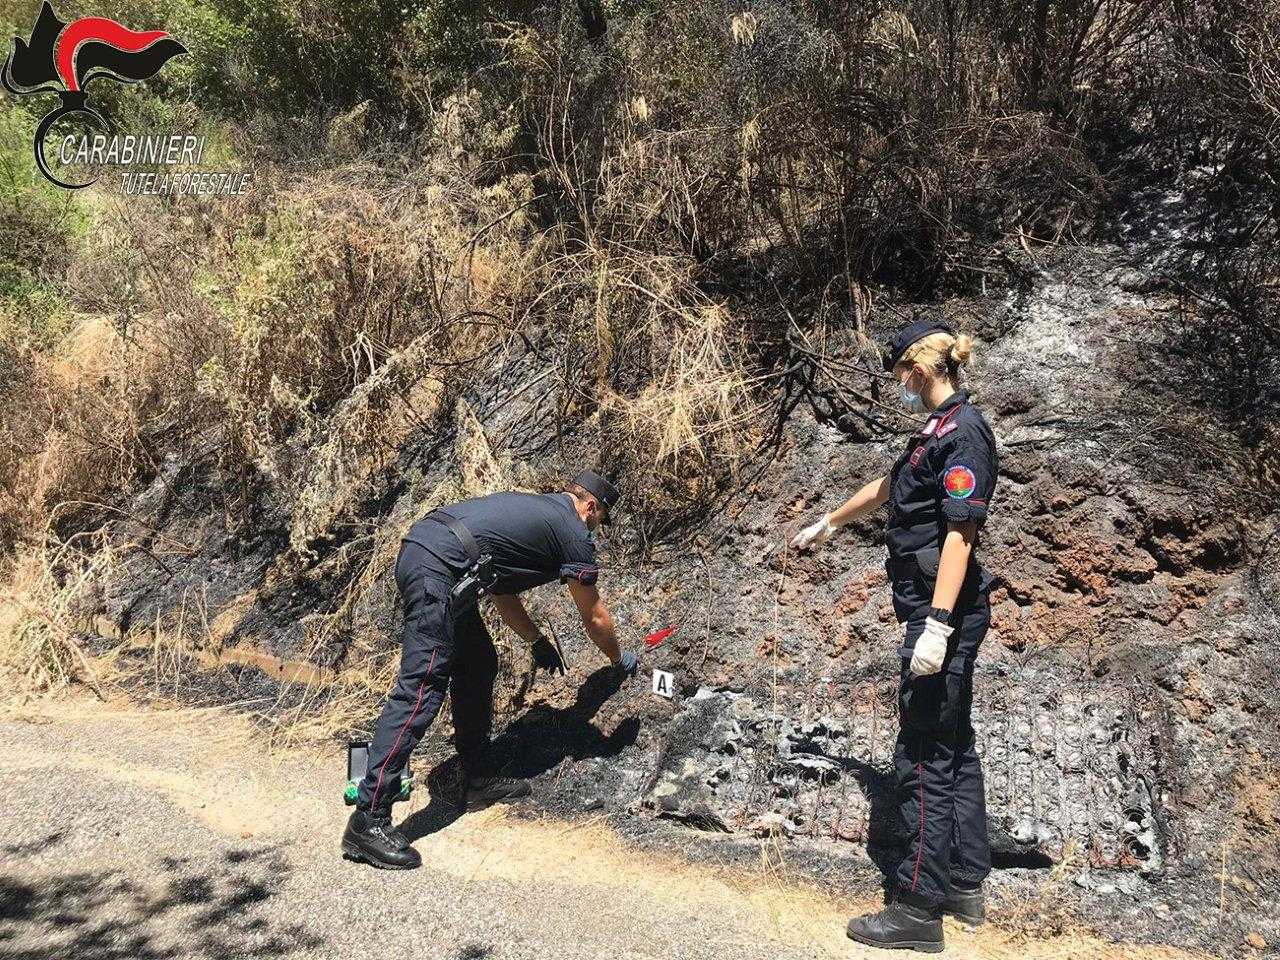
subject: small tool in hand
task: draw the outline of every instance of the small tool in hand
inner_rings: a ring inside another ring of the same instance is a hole
[[[533,646],[534,671],[541,667],[551,673],[559,672],[562,677],[566,674],[566,665],[564,658],[563,651],[553,629],[548,625],[547,632],[540,637]]]

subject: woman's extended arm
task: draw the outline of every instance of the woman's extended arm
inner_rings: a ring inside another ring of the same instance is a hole
[[[885,475],[867,483],[842,505],[829,515],[829,520],[832,526],[837,528],[850,522],[860,515],[878,507],[887,501],[889,494],[889,477]]]
[[[885,475],[864,485],[852,497],[830,514],[825,515],[796,535],[791,542],[791,547],[801,549],[826,541],[838,527],[850,522],[859,515],[883,504],[889,497],[889,477]]]

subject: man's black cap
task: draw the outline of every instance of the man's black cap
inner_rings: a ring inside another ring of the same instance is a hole
[[[621,491],[607,480],[590,470],[582,470],[573,478],[572,483],[582,488],[591,494],[608,510],[612,510],[620,499]]]
[[[884,360],[884,370],[891,372],[908,349],[916,342],[933,333],[942,332],[954,335],[954,329],[945,323],[933,320],[917,320],[903,328],[886,345],[886,352]]]

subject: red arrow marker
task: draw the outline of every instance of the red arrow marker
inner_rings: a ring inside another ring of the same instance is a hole
[[[647,651],[655,649],[679,629],[679,625],[674,625],[651,633],[644,638],[644,646]]]

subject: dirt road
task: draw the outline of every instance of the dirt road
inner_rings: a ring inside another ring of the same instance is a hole
[[[341,860],[337,843],[347,813],[337,798],[334,764],[318,756],[274,755],[243,720],[220,711],[140,711],[128,705],[57,701],[0,715],[0,776],[5,786],[0,828],[0,958],[7,960],[157,960],[182,957],[453,958],[802,958],[894,956],[854,947],[842,934],[849,914],[871,903],[837,903],[774,870],[720,869],[639,853],[600,822],[569,823],[519,818],[503,807],[462,817],[417,841],[425,867],[409,873],[376,872]],[[948,955],[969,958],[1184,958],[1182,951],[1114,947],[1084,935],[1033,941],[990,925],[972,933],[948,921]]]

